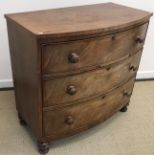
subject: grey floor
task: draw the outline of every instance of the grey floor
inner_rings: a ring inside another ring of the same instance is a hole
[[[153,155],[153,81],[147,81],[143,82],[136,82],[128,111],[127,113],[117,113],[107,121],[89,130],[74,136],[57,141],[53,142],[50,147],[49,155]],[[14,93],[13,91],[0,91],[0,155],[38,155],[35,140],[29,130],[19,125],[15,108]]]

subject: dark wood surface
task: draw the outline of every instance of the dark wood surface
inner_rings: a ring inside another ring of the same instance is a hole
[[[87,5],[88,6],[73,7],[57,9],[52,9],[40,11],[36,11],[25,13],[14,14],[6,15],[7,18],[19,24],[34,34],[39,36],[43,36],[43,37],[48,35],[56,37],[57,36],[63,36],[75,34],[77,33],[81,35],[84,34],[88,33],[90,34],[94,33],[110,31],[129,26],[142,22],[146,21],[151,15],[149,12],[143,11],[120,5],[119,5],[112,3],[103,3],[105,4]]]
[[[40,153],[47,153],[49,149],[49,142],[52,140],[75,134],[91,127],[105,120],[119,110],[126,111],[126,107],[130,100],[136,75],[138,69],[150,17],[152,14],[148,12],[126,7],[112,3],[101,4],[60,9],[47,10],[24,13],[12,14],[6,15],[8,28],[10,50],[13,74],[15,90],[16,105],[20,120],[28,125],[32,130],[37,139]]]

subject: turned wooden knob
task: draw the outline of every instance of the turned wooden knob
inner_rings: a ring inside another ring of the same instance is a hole
[[[69,95],[73,95],[76,94],[77,90],[76,90],[75,86],[71,85],[67,87],[67,92]]]
[[[105,67],[108,72],[111,68],[111,66],[107,66]]]
[[[137,37],[136,40],[136,42],[141,44],[142,43],[145,41],[140,37]]]
[[[125,96],[130,97],[131,95],[131,93],[125,90],[123,92],[123,96]]]
[[[73,63],[77,63],[79,60],[79,56],[75,53],[70,53],[68,56],[68,58],[69,62]]]
[[[73,120],[72,116],[68,116],[65,121],[66,124],[70,125],[74,123],[74,118]]]
[[[131,64],[129,67],[129,71],[130,70],[136,71],[137,69],[137,67]]]

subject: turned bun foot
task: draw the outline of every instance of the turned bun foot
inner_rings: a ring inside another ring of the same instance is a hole
[[[127,110],[127,106],[125,106],[119,110],[122,112],[126,112]]]
[[[20,125],[25,126],[27,125],[26,121],[24,120],[20,114],[18,114],[19,121]]]
[[[25,126],[28,124],[24,121],[26,120],[21,119],[20,121],[20,125]]]
[[[38,149],[39,153],[43,154],[47,154],[49,151],[49,143],[43,142],[38,142]]]

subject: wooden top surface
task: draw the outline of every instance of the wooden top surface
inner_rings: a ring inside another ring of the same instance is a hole
[[[33,33],[33,34],[41,36],[48,35],[58,35],[56,36],[67,34],[74,34],[76,33],[81,34],[101,32],[110,31],[125,27],[126,27],[146,21],[152,14],[148,12],[119,5],[112,3],[103,3],[105,4],[101,4],[82,6],[65,8],[37,11],[22,13],[11,14],[5,15],[6,18],[14,21]]]

